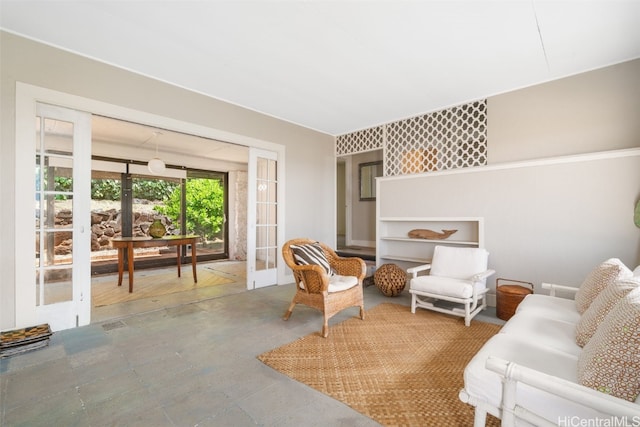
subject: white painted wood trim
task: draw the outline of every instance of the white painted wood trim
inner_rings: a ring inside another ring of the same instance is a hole
[[[525,168],[552,165],[574,163],[616,158],[640,156],[640,148],[631,148],[629,149],[624,149],[598,152],[531,160],[512,162],[508,162],[492,165],[452,169],[439,171],[393,176],[388,176],[377,178],[383,181],[400,180],[449,175],[477,173],[511,169]]]

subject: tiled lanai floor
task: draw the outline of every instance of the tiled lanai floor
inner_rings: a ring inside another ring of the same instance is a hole
[[[298,304],[289,321],[283,321],[282,317],[294,292],[293,284],[246,291],[244,280],[232,284],[220,285],[216,295],[195,303],[184,303],[185,297],[174,294],[176,303],[164,302],[168,308],[96,322],[88,326],[54,333],[48,348],[0,360],[0,425],[7,426],[272,426],[378,426],[376,422],[341,403],[271,369],[256,358],[259,354],[321,329],[321,313]],[[407,289],[397,298],[385,298],[374,285],[364,289],[366,310],[384,301],[409,305],[410,298]],[[330,325],[358,315],[358,308],[350,308],[332,318]],[[490,308],[484,320],[496,320]]]

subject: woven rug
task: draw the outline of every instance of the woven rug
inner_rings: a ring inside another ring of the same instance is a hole
[[[385,302],[366,312],[364,322],[356,317],[331,327],[328,338],[322,338],[318,332],[257,356],[260,361],[286,375],[336,399],[385,426],[473,426],[473,408],[457,399],[463,385],[463,369],[472,357],[489,338],[499,331],[500,326],[473,320],[470,327],[465,327],[463,319],[425,310],[417,310],[416,314],[412,314],[409,307]],[[498,420],[488,415],[487,426],[499,426]]]

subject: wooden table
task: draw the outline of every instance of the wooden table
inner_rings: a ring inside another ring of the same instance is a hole
[[[191,245],[192,266],[194,282],[197,283],[196,262],[196,242],[199,236],[195,235],[169,235],[161,238],[141,237],[116,237],[112,239],[112,246],[118,249],[118,286],[121,286],[122,282],[124,266],[124,252],[127,251],[127,258],[129,281],[129,292],[132,293],[133,289],[134,255],[133,252],[134,248],[172,246],[176,246],[178,277],[181,277],[181,246],[186,245]]]

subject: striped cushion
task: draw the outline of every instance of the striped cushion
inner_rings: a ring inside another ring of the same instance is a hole
[[[296,264],[301,265],[318,265],[324,268],[328,275],[332,275],[332,269],[326,257],[322,248],[318,242],[312,244],[296,245],[291,245],[290,247],[293,253]]]

